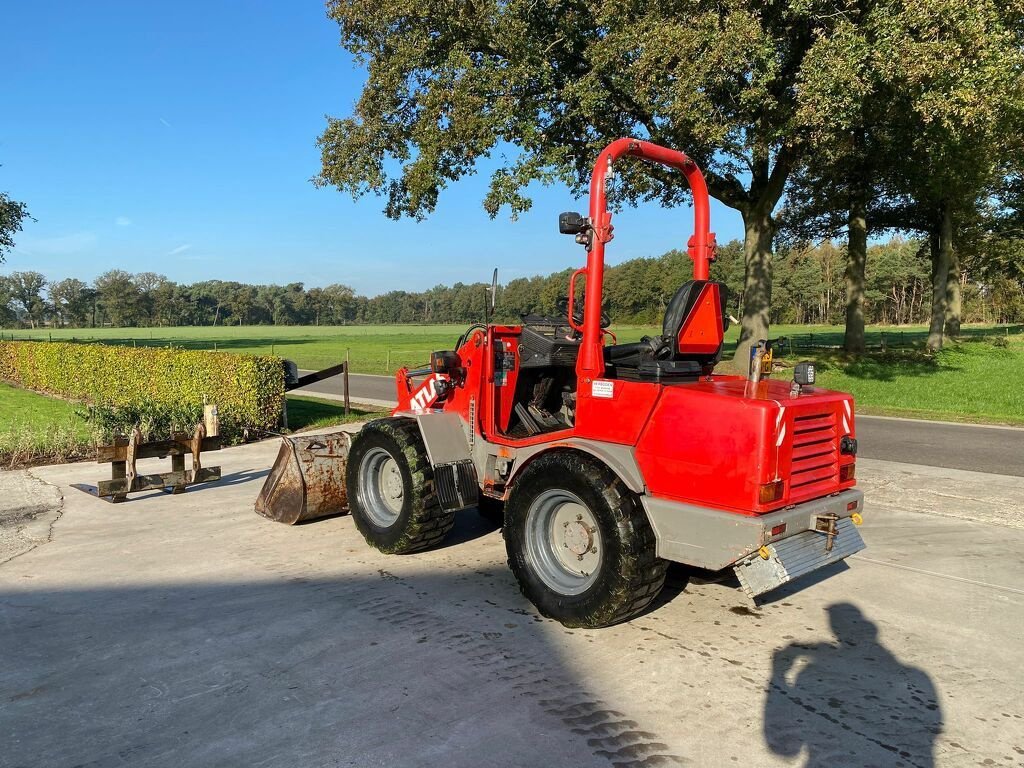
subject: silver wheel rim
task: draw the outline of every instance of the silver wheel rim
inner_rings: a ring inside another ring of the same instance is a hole
[[[359,499],[362,507],[369,519],[378,527],[387,528],[394,524],[401,513],[404,501],[404,485],[398,463],[389,452],[382,448],[373,448],[362,457],[359,470]]]
[[[525,543],[526,556],[533,570],[549,588],[562,595],[578,595],[590,588],[597,581],[603,556],[603,545],[598,520],[578,496],[565,490],[551,489],[540,494],[532,503],[527,513]]]

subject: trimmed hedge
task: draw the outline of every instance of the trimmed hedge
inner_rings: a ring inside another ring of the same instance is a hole
[[[238,435],[245,429],[274,429],[279,422],[284,400],[284,376],[281,358],[165,348],[73,343],[0,341],[0,378],[21,387],[86,403],[107,414],[121,414],[121,421],[147,420],[155,427],[166,428],[161,422],[168,420],[180,429],[191,429],[205,401],[217,405],[223,433],[226,437]]]

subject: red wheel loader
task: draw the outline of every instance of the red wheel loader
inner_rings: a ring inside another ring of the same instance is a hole
[[[628,137],[612,142],[598,157],[591,179],[589,216],[561,214],[559,228],[586,248],[586,265],[570,276],[563,316],[524,316],[521,325],[475,325],[462,334],[453,350],[432,353],[429,368],[396,372],[398,404],[390,417],[367,423],[351,442],[345,475],[348,503],[357,527],[369,544],[386,553],[409,553],[440,543],[462,508],[503,509],[503,532],[510,566],[523,592],[543,614],[570,626],[599,627],[623,621],[643,610],[661,590],[669,560],[716,571],[733,567],[742,587],[752,598],[864,548],[858,530],[863,494],[855,488],[856,435],[851,396],[814,387],[812,364],[797,365],[793,382],[770,378],[770,349],[759,343],[748,376],[714,374],[727,324],[723,286],[708,279],[715,253],[707,189],[700,169],[686,154]],[[692,191],[696,227],[688,245],[695,278],[680,286],[667,307],[661,334],[618,345],[602,310],[603,251],[614,234],[604,192],[612,165],[627,157],[680,170]],[[584,298],[580,307],[575,288],[582,279]]]

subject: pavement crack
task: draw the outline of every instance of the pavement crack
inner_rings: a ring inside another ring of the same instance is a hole
[[[23,549],[6,558],[0,560],[0,566],[5,565],[45,544],[49,543],[53,540],[55,524],[63,517],[65,498],[61,488],[40,478],[27,469],[19,471],[26,477],[44,487],[51,488],[55,491],[56,497],[51,507],[25,518],[27,523],[44,515],[54,514],[47,526],[45,538],[38,538],[28,535],[19,536],[27,546]],[[23,532],[26,524],[14,526],[17,532]]]
[[[65,497],[61,488],[38,477],[30,470],[26,470],[27,476],[44,485],[54,488],[58,496],[56,514],[49,524],[45,543],[50,543],[53,539],[55,524],[63,517],[64,509]]]

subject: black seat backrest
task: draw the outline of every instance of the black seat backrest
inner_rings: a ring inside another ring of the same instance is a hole
[[[691,280],[682,284],[670,301],[666,310],[663,321],[663,330],[662,335],[665,340],[676,340],[684,322],[696,303],[707,281],[699,280]]]
[[[645,337],[639,342],[604,347],[605,361],[615,368],[615,375],[644,379],[683,378],[693,378],[709,373],[720,357],[722,346],[720,338],[717,349],[698,352],[679,352],[679,339],[683,326],[694,310],[709,281],[691,280],[680,286],[671,299],[665,312],[661,337]],[[722,304],[719,308],[723,330],[728,326],[725,285],[716,283]]]

